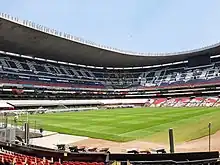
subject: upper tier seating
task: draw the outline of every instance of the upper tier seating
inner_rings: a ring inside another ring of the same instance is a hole
[[[145,86],[160,86],[164,87],[173,85],[178,86],[188,84],[205,83],[218,81],[219,79],[219,68],[212,65],[211,65],[207,68],[194,68],[190,70],[186,69],[188,68],[178,69],[180,68],[174,69],[169,69],[153,71],[150,71],[146,73],[142,73],[141,77],[146,79],[146,83]]]
[[[29,81],[42,81],[39,83],[45,83],[50,85],[48,86],[62,86],[62,84],[70,84],[83,85],[82,88],[100,88],[97,86],[101,86],[101,88],[113,88],[152,87],[158,87],[177,86],[198,84],[209,83],[215,83],[219,82],[220,78],[220,66],[218,61],[209,65],[203,66],[193,67],[189,68],[185,63],[168,66],[148,68],[144,69],[118,70],[112,70],[92,68],[81,67],[74,65],[67,65],[65,64],[47,61],[37,60],[29,58],[25,59],[20,57],[6,56],[2,54],[0,57],[0,72],[2,76],[8,77],[12,79],[13,75],[17,80],[19,79]]]

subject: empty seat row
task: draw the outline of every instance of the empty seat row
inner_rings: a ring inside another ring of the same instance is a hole
[[[61,161],[57,162],[53,162],[52,160],[48,160],[44,158],[43,159],[30,156],[14,153],[1,153],[0,156],[0,160],[2,164],[25,165],[104,165],[104,162],[87,162],[75,161],[77,162],[70,161],[62,162],[61,164]]]

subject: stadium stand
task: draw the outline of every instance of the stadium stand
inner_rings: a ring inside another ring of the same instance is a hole
[[[56,94],[66,99],[71,98],[72,95],[83,94],[87,95],[94,94],[98,97],[98,95],[109,97],[113,94],[113,97],[130,97],[135,96],[135,94],[145,94],[142,92],[153,94],[152,96],[164,95],[164,97],[169,97],[173,95],[181,95],[181,92],[186,92],[182,94],[199,94],[203,93],[206,95],[210,95],[209,91],[205,91],[208,89],[194,88],[198,86],[209,86],[211,90],[218,89],[219,75],[219,68],[216,66],[217,62],[208,65],[188,68],[185,63],[181,64],[164,67],[159,67],[152,69],[146,69],[130,70],[129,72],[126,70],[102,70],[64,65],[55,63],[50,63],[33,59],[20,58],[13,56],[8,56],[2,53],[0,60],[0,74],[1,72],[0,82],[2,85],[1,96],[9,96],[8,93],[12,97],[15,95],[21,99],[27,97],[31,94],[33,94],[32,98],[38,95],[42,97],[46,97],[50,96],[56,98]],[[173,91],[164,91],[172,87]],[[163,91],[158,94],[158,89],[163,89]],[[214,93],[218,94],[220,91],[213,91],[212,94]]]
[[[104,88],[106,84],[116,88],[129,88],[133,86],[155,87],[155,86],[159,87],[174,86],[189,85],[201,83],[205,84],[218,82],[219,76],[219,67],[215,64],[219,63],[213,63],[210,65],[201,66],[190,68],[181,64],[175,65],[168,67],[158,67],[154,69],[143,69],[126,71],[118,70],[110,71],[87,68],[83,68],[63,65],[55,63],[49,63],[45,61],[39,61],[35,59],[29,59],[14,57],[9,57],[4,53],[0,58],[1,69],[2,77],[1,75],[2,82],[14,83],[16,82],[12,80],[21,80],[15,83],[26,84],[34,84],[42,86],[48,86],[88,88]],[[9,80],[7,81],[6,76]]]
[[[131,153],[126,154],[96,153],[75,153],[50,150],[43,148],[30,147],[14,145],[10,146],[1,142],[1,151],[0,156],[1,160],[1,164],[7,165],[10,164],[16,164],[20,165],[24,164],[33,165],[35,164],[40,165],[50,165],[48,164],[57,165],[95,165],[114,164],[116,160],[118,164],[130,164],[128,163],[135,164],[175,164],[205,164],[203,165],[210,164],[218,164],[218,160],[219,152],[211,152],[189,153],[179,153],[173,154],[165,153],[152,154],[139,152],[135,154]]]
[[[3,151],[0,155],[1,163],[4,164],[12,164],[21,165],[25,164],[32,165],[38,164],[36,165],[51,165],[49,164],[58,165],[104,165],[104,162],[88,162],[78,161],[72,162],[74,161],[63,162],[62,164],[61,159],[59,162],[53,161],[53,157],[52,160],[49,160],[45,158],[39,158],[31,156],[21,154],[17,153],[15,153],[3,150]]]
[[[92,110],[98,110],[99,107],[108,109],[117,108],[132,108],[136,106],[155,107],[184,107],[201,106],[205,107],[220,106],[220,101],[219,97],[220,91],[220,56],[220,44],[212,45],[208,47],[190,51],[182,52],[155,54],[149,54],[128,52],[95,44],[67,34],[56,31],[29,21],[22,21],[16,18],[0,12],[0,99],[0,108],[3,118],[9,114],[27,113],[38,112],[36,113],[57,112],[58,110],[53,107],[60,107],[58,112]],[[83,148],[83,152],[77,152],[62,150],[54,150],[37,146],[28,145],[28,122],[25,125],[25,142],[20,144],[14,142],[8,143],[8,140],[0,141],[0,146],[1,150],[0,154],[1,164],[6,165],[12,164],[19,165],[50,165],[95,165],[114,164],[118,165],[118,161],[122,164],[212,164],[218,164],[219,152],[181,153],[169,154],[164,152],[160,154],[151,154],[145,151],[141,152],[119,154],[104,152],[96,148]],[[7,119],[1,129],[5,139],[7,139],[7,125]],[[10,137],[16,129],[11,127]],[[196,62],[194,58],[199,58]]]

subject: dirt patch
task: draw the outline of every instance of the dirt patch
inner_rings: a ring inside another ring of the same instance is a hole
[[[167,144],[161,144],[143,141],[135,140],[136,141],[124,142],[122,143],[109,141],[105,140],[88,138],[84,140],[73,143],[73,144],[78,146],[95,147],[99,148],[108,147],[110,148],[110,152],[125,152],[127,148],[128,149],[132,148],[143,149],[148,149],[165,148],[169,153],[169,145]],[[190,141],[191,142],[185,142],[180,144],[176,144],[175,149],[176,152],[185,152],[208,151],[209,147],[208,146],[208,137],[204,137],[199,139]],[[220,145],[219,141],[220,139],[220,131],[218,131],[218,132],[212,135],[211,138],[211,150],[214,151],[220,151]]]
[[[209,140],[208,136],[202,138],[195,140],[194,140],[180,144],[178,144],[176,148],[178,152],[179,151],[208,151],[209,149]],[[220,131],[216,132],[215,134],[211,135],[211,150],[214,151],[220,151]]]
[[[94,139],[90,138],[85,140],[82,140],[72,144],[79,146],[93,147],[102,148],[106,147],[110,148],[110,152],[124,152],[127,150],[125,149],[135,148],[144,149],[155,148],[166,147],[166,146],[162,144],[158,144],[144,141],[133,141],[120,143],[118,142],[106,141],[108,140]]]

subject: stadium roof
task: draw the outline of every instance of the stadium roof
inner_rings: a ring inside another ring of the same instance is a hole
[[[201,55],[216,55],[220,54],[220,43],[213,45],[194,50],[186,51],[182,52],[168,53],[139,53],[124,51],[100,45],[96,44],[92,42],[86,41],[78,37],[73,36],[69,34],[63,33],[56,30],[45,27],[26,20],[21,20],[16,17],[11,16],[0,12],[0,50],[25,55],[41,58],[72,63],[86,65],[91,66],[114,67],[140,67],[145,66],[162,64],[183,61],[188,59],[189,57]]]

